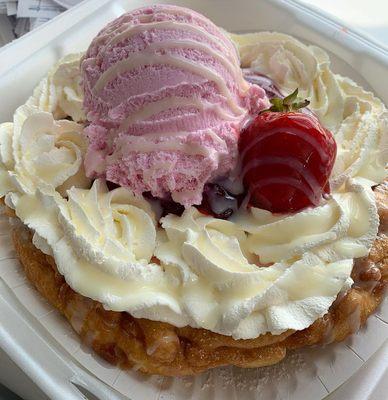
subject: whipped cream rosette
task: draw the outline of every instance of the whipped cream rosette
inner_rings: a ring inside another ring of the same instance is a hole
[[[315,208],[309,208],[298,213],[290,215],[276,215],[264,210],[252,207],[249,211],[242,212],[234,217],[234,221],[249,234],[246,246],[249,251],[259,256],[262,263],[270,263],[302,256],[306,251],[311,251],[327,262],[331,262],[342,259],[362,257],[367,255],[377,233],[379,220],[372,190],[360,180],[351,180],[347,182],[345,192],[335,194],[324,204]]]
[[[54,120],[53,115],[47,112],[41,112],[35,107],[25,105],[18,108],[15,114],[13,123],[7,123],[0,125],[0,177],[0,196],[7,196],[9,206],[14,207],[14,202],[19,195],[25,193],[34,194],[37,188],[48,190],[56,189],[63,195],[67,189],[74,185],[81,187],[89,187],[90,181],[85,177],[83,165],[83,158],[86,148],[86,143],[82,134],[83,126],[68,120]]]
[[[242,67],[250,67],[273,79],[285,93],[289,93],[298,88],[301,96],[310,98],[310,106],[329,130],[334,130],[342,120],[343,104],[343,97],[335,76],[330,70],[330,61],[328,55],[318,47],[305,45],[291,36],[274,32],[263,32],[243,35],[231,35],[240,51]]]
[[[383,103],[371,93],[364,90],[348,78],[337,76],[337,80],[345,97],[344,118],[336,133],[336,140],[338,148],[338,153],[335,165],[333,170],[332,183],[333,188],[339,186],[345,181],[348,176],[353,177],[357,176],[365,178],[371,186],[382,182],[387,176],[388,146],[388,113]]]
[[[38,189],[35,195],[25,195],[20,198],[15,211],[18,217],[35,232],[34,243],[44,252],[53,256],[59,271],[73,289],[84,295],[100,301],[109,309],[120,311],[125,310],[136,316],[164,319],[173,323],[181,323],[175,316],[181,312],[176,299],[176,287],[168,282],[168,278],[158,264],[150,263],[155,245],[155,219],[148,203],[143,199],[134,197],[131,192],[123,188],[109,191],[103,181],[96,180],[91,189],[81,189],[73,188],[68,191],[68,199],[64,199],[56,193],[47,194]]]
[[[26,105],[34,106],[43,111],[50,112],[58,119],[69,116],[76,122],[87,120],[83,108],[83,93],[81,87],[81,76],[79,66],[83,53],[75,53],[66,56],[59,60],[49,72],[47,76],[43,78],[39,84],[34,90],[33,94],[27,101]]]

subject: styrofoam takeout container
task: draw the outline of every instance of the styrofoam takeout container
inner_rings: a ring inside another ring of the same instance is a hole
[[[367,327],[344,343],[294,353],[277,366],[251,370],[243,370],[236,368],[221,368],[193,377],[182,379],[143,376],[135,371],[125,372],[106,364],[88,349],[83,347],[67,323],[27,282],[15,257],[10,238],[8,222],[4,216],[0,221],[0,345],[31,379],[52,399],[78,400],[86,397],[90,399],[125,399],[137,400],[170,399],[270,399],[321,399],[330,394],[330,399],[378,399],[379,394],[387,390],[386,382],[383,378],[388,372],[388,304],[383,305],[368,321]],[[321,46],[330,53],[334,71],[352,78],[365,87],[371,89],[388,105],[388,50],[320,12],[293,0],[284,1],[280,0],[178,0],[165,2],[190,7],[206,15],[226,30],[240,32],[272,30],[290,34],[304,41]],[[86,49],[91,40],[107,22],[129,10],[162,1],[138,0],[87,0],[22,38],[0,50],[0,122],[11,120],[14,110],[26,100],[37,83],[58,58],[68,53]],[[348,383],[332,394],[332,392],[350,378]]]

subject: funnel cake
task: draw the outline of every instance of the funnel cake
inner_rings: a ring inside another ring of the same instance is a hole
[[[44,298],[60,311],[85,343],[108,361],[124,369],[135,368],[145,373],[172,376],[193,375],[219,366],[260,367],[274,364],[285,358],[287,350],[342,341],[364,325],[383,299],[388,277],[387,209],[388,205],[387,172],[388,113],[384,103],[351,80],[332,72],[328,55],[318,47],[306,45],[287,35],[267,32],[243,35],[230,35],[193,10],[161,4],[129,12],[107,25],[94,39],[86,53],[68,55],[52,68],[25,104],[16,109],[13,122],[0,124],[0,194],[11,221],[14,245],[27,276]]]
[[[388,282],[388,238],[383,234],[377,238],[368,257],[357,260],[352,272],[354,285],[346,294],[339,296],[324,316],[318,319],[309,327],[301,331],[289,330],[279,335],[265,334],[251,340],[238,340],[202,329],[196,329],[189,327],[177,328],[167,323],[135,318],[124,312],[106,311],[102,304],[81,295],[72,290],[58,271],[52,257],[45,255],[32,244],[32,234],[23,226],[17,223],[13,233],[14,244],[27,276],[43,297],[47,299],[69,322],[85,343],[90,346],[105,360],[124,369],[135,368],[145,373],[173,376],[193,375],[217,366],[234,365],[244,368],[262,367],[277,363],[285,357],[288,350],[319,344],[323,345],[344,340],[365,324],[369,315],[373,313],[382,301]],[[388,188],[381,187],[376,190],[381,220],[381,231],[386,230],[388,219],[386,205],[388,201]]]

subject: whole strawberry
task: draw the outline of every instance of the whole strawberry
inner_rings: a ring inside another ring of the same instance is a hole
[[[271,99],[272,107],[259,114],[245,129],[241,134],[239,148],[241,157],[243,182],[249,194],[250,205],[278,213],[287,213],[294,212],[309,206],[318,206],[324,194],[330,192],[328,181],[336,158],[336,143],[332,133],[323,127],[316,116],[311,112],[299,111],[310,103],[306,100],[302,102],[297,102],[298,88],[293,93],[283,99],[277,98]]]

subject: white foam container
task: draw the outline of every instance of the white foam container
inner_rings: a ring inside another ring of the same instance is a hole
[[[10,357],[49,398],[71,400],[88,399],[129,399],[134,400],[191,399],[295,399],[318,400],[329,396],[330,400],[351,399],[385,399],[388,392],[387,382],[388,366],[388,306],[387,302],[369,319],[366,327],[344,343],[292,353],[282,364],[258,370],[243,370],[236,368],[221,368],[193,378],[178,379],[144,376],[134,371],[125,372],[106,364],[88,349],[83,347],[65,320],[46,302],[42,299],[26,280],[12,248],[7,220],[3,216],[0,220],[0,346]],[[226,30],[242,32],[265,30],[273,30],[290,34],[304,41],[321,46],[330,53],[334,70],[353,79],[373,91],[388,104],[388,49],[378,44],[320,12],[296,1],[266,0],[178,0],[169,2],[190,7],[206,15]],[[137,0],[87,0],[22,38],[0,50],[0,122],[11,120],[14,110],[27,99],[36,84],[58,58],[68,53],[85,49],[92,38],[107,22],[129,10],[159,1]]]

